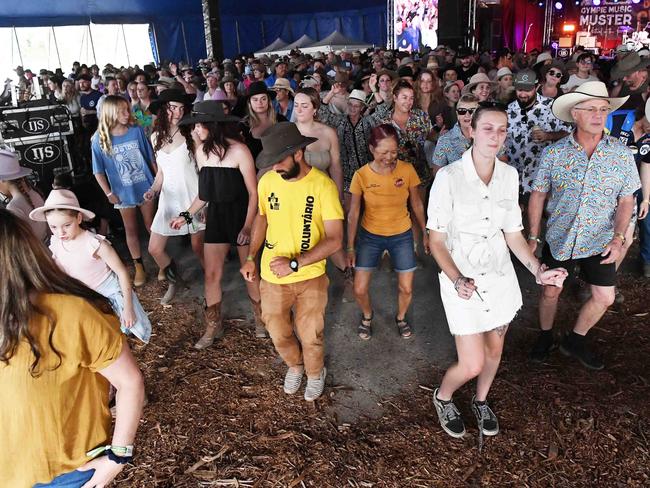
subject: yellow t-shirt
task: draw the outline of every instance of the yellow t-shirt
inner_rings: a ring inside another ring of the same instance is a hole
[[[313,248],[325,234],[324,221],[331,220],[340,220],[344,219],[337,189],[333,181],[324,172],[312,167],[308,174],[297,182],[285,181],[276,171],[269,171],[260,180],[258,184],[259,214],[266,216],[268,225],[261,263],[261,277],[268,282],[278,284],[294,283],[318,277],[325,273],[326,259],[300,268],[296,271],[280,279],[270,271],[270,261],[277,256],[292,258]]]
[[[350,187],[350,193],[363,196],[364,208],[361,223],[362,227],[370,233],[385,236],[389,236],[401,234],[411,228],[412,224],[408,207],[409,189],[420,184],[420,180],[412,164],[398,160],[396,167],[391,174],[381,175],[373,171],[368,163],[355,172]]]
[[[30,329],[43,353],[38,368],[42,375],[35,377],[30,376],[30,366],[34,359],[27,341],[22,341],[8,364],[0,362],[0,446],[0,487],[30,488],[36,483],[48,482],[59,475],[76,469],[90,460],[84,453],[98,446],[110,444],[111,416],[108,407],[109,385],[107,380],[97,372],[108,366],[120,356],[124,341],[117,317],[103,314],[84,299],[68,295],[49,294],[38,297],[38,305],[52,315],[56,324],[52,338],[53,345],[61,356],[61,365],[55,369],[58,359],[48,345],[49,325],[45,317],[36,315],[30,322]]]

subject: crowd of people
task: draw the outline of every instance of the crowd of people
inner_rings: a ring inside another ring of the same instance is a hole
[[[0,402],[0,439],[30,438],[29,445],[10,444],[0,457],[0,473],[11,473],[10,486],[105,486],[132,458],[135,433],[145,397],[142,378],[125,336],[147,343],[152,326],[134,291],[148,281],[142,252],[150,254],[167,289],[160,303],[173,304],[184,274],[166,247],[170,237],[186,236],[204,273],[203,334],[193,347],[203,351],[227,333],[222,315],[224,264],[234,246],[249,299],[257,338],[269,338],[286,365],[283,392],[297,394],[306,375],[305,400],[314,401],[324,393],[326,375],[324,330],[329,283],[327,261],[335,268],[329,275],[351,285],[361,315],[355,329],[361,341],[372,339],[374,315],[369,289],[373,273],[386,253],[399,280],[394,325],[397,336],[412,341],[425,326],[409,320],[415,269],[430,254],[437,263],[440,294],[458,357],[432,394],[441,427],[452,437],[462,437],[467,429],[452,396],[459,387],[476,378],[476,392],[471,403],[482,437],[499,433],[498,417],[486,401],[497,372],[508,327],[523,305],[512,254],[540,285],[539,332],[529,358],[543,363],[555,347],[593,371],[605,367],[588,334],[617,298],[616,274],[639,228],[641,273],[650,278],[650,111],[647,57],[621,49],[611,61],[577,47],[570,59],[559,60],[547,52],[476,52],[439,46],[430,52],[410,53],[379,49],[366,52],[292,53],[288,57],[248,56],[186,64],[147,65],[142,69],[74,65],[71,74],[42,72],[39,78],[18,67],[19,89],[26,100],[40,82],[44,96],[67,107],[74,119],[74,173],[57,173],[48,196],[40,194],[11,148],[0,149],[0,189],[7,209],[0,211],[0,384],[23,408]],[[560,336],[553,333],[558,301],[569,280],[582,283],[585,299],[572,327]],[[122,228],[134,271],[133,278],[106,236],[115,236]],[[96,198],[75,194],[77,179],[92,175]],[[115,402],[115,424],[111,440],[110,401]],[[19,454],[30,468],[13,470]]]

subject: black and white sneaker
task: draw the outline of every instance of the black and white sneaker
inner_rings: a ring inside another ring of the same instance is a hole
[[[452,401],[445,401],[438,399],[437,394],[439,389],[435,388],[433,395],[433,402],[437,412],[440,424],[444,431],[451,436],[455,438],[460,438],[464,436],[466,431],[460,412]]]
[[[483,435],[490,436],[494,436],[498,434],[499,430],[499,426],[497,417],[487,403],[488,402],[477,402],[474,396],[472,399],[471,407],[477,419],[478,425]]]

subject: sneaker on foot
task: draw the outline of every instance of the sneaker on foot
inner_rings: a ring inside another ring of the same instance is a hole
[[[600,370],[604,369],[604,364],[601,359],[598,358],[595,353],[590,350],[584,339],[579,342],[571,339],[571,334],[567,334],[562,342],[560,346],[560,351],[566,356],[573,356],[585,367],[592,370]]]
[[[439,388],[435,388],[433,395],[433,402],[436,409],[441,426],[446,433],[455,438],[459,438],[463,437],[466,431],[462,418],[458,410],[453,401],[444,401],[437,398]]]
[[[320,397],[323,392],[325,384],[326,373],[326,369],[327,368],[323,367],[320,374],[318,378],[308,378],[304,396],[305,401],[313,401]]]
[[[295,394],[300,388],[304,371],[304,367],[301,366],[299,372],[294,372],[290,367],[285,375],[283,390],[287,394]]]
[[[497,435],[499,431],[499,426],[497,417],[489,406],[486,401],[482,402],[476,401],[475,396],[472,399],[471,407],[477,419],[478,425],[484,435],[491,436]]]
[[[554,348],[554,345],[552,331],[547,332],[545,331],[540,331],[538,335],[537,339],[530,352],[529,356],[531,361],[540,363],[545,361],[548,357],[550,353]]]

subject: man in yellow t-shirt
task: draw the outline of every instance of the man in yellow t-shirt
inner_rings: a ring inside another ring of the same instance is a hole
[[[296,393],[300,389],[303,373],[307,374],[308,381],[304,396],[305,400],[313,401],[323,393],[326,373],[324,365],[324,318],[329,280],[325,273],[326,258],[341,249],[343,232],[343,212],[334,182],[322,171],[308,166],[304,158],[304,148],[318,139],[302,136],[294,123],[282,122],[272,126],[262,134],[262,151],[255,162],[259,169],[273,167],[258,182],[259,212],[254,221],[250,246],[251,253],[241,271],[245,279],[251,282],[256,274],[256,255],[264,244],[261,262],[261,283],[260,287],[263,319],[276,349],[288,367],[284,382],[284,391],[288,394]],[[297,337],[291,319],[292,306]]]

